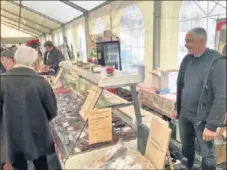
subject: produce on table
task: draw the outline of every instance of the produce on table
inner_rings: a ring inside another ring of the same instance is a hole
[[[92,63],[91,62],[94,60],[92,58],[88,58],[88,62]]]

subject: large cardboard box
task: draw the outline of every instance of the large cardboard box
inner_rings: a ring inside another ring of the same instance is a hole
[[[159,70],[154,70],[150,72],[151,74],[151,79],[152,87],[157,88],[155,89],[169,88],[169,82],[172,80],[170,79],[169,78],[169,74],[174,72],[176,73],[179,71],[176,69],[171,69],[165,70],[157,69]],[[175,81],[177,80],[173,80],[171,81]]]
[[[113,35],[114,36],[107,37],[103,36],[105,37],[99,37],[97,40],[98,43],[103,42],[117,41],[119,40],[118,37]]]
[[[217,157],[217,164],[227,163],[225,162],[227,162],[226,159],[226,151],[227,147],[226,149],[226,143],[221,144],[223,145],[215,145],[215,149]]]
[[[104,37],[111,37],[113,35],[111,30],[105,30],[103,34],[104,34]]]
[[[162,115],[164,115],[170,118],[173,118],[173,114],[175,111],[175,107],[176,95],[174,94],[169,94],[163,95],[155,94],[155,90],[151,88],[141,88],[139,91],[139,95],[140,103],[145,106],[151,109],[152,109]]]

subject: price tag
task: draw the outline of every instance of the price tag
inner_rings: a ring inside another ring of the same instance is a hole
[[[89,141],[89,144],[93,144],[102,142],[111,141],[112,141],[112,109],[110,108],[106,108],[102,109],[99,109],[89,112],[88,123]]]

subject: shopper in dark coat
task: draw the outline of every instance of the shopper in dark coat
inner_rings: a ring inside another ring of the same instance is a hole
[[[6,49],[2,51],[1,50],[0,63],[0,74],[5,72],[6,71],[12,69],[15,64],[14,57],[14,53],[15,55],[16,50],[12,50]]]
[[[197,27],[191,30],[186,34],[185,45],[188,50],[188,53],[183,60],[180,68],[177,83],[177,99],[176,106],[177,116],[179,119],[179,128],[182,145],[182,150],[183,156],[187,158],[187,169],[193,169],[195,157],[195,138],[197,138],[198,145],[200,149],[200,153],[202,157],[202,163],[200,169],[205,170],[216,170],[216,156],[214,142],[217,134],[216,132],[218,127],[222,126],[225,117],[226,109],[226,58],[221,56],[221,54],[214,50],[206,48],[207,38],[207,32],[202,28]]]
[[[37,60],[37,51],[29,47],[23,46],[17,50],[14,57],[16,64],[12,69],[1,75],[0,80],[1,78],[0,114],[0,134],[1,164],[9,163],[18,170],[27,170],[27,160],[32,160],[36,169],[37,170],[48,170],[47,155],[50,155],[54,153],[54,145],[50,133],[49,121],[50,121],[57,115],[57,105],[55,96],[49,83],[43,78],[36,74],[36,73],[31,66]]]
[[[64,56],[60,50],[55,47],[51,41],[46,41],[48,42],[45,42],[44,46],[46,50],[47,51],[49,52],[48,55],[46,53],[44,60],[45,62],[44,63],[49,66],[49,69],[51,69],[55,71],[55,73],[57,72],[59,68],[59,64],[60,62],[65,60]]]

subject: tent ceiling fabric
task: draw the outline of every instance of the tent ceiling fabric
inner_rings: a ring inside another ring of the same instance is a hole
[[[66,23],[75,18],[83,14],[79,11],[65,4],[60,1],[22,1],[22,5],[34,10],[43,14],[44,14],[53,19],[61,22],[62,23]],[[19,1],[15,1],[15,2],[19,4]]]
[[[37,14],[23,8],[21,8],[21,27],[24,28],[25,28],[25,30],[33,35],[35,34],[35,35],[39,36],[41,31],[42,34],[43,33],[49,33],[53,30],[59,28],[61,25],[48,19],[41,16]],[[16,20],[17,22],[18,23],[13,22],[13,26],[18,28],[19,30],[19,5],[11,3],[12,2],[6,1],[1,1],[1,17],[8,18],[7,23],[10,24],[8,23],[12,20]],[[39,33],[33,31],[33,30],[29,29],[29,27],[31,27],[40,31]],[[31,21],[35,22],[37,24],[32,23]],[[12,22],[11,25],[12,27]],[[39,25],[40,27],[37,26]]]
[[[51,1],[46,1],[22,0],[21,15],[20,14],[20,1],[12,0],[7,1],[1,1],[1,19],[7,24],[13,25],[13,27],[22,28],[33,35],[41,35],[45,33],[50,33],[54,30],[71,21],[83,15],[84,12],[88,11],[95,9],[108,1],[71,1],[67,0]]]
[[[45,28],[44,28],[36,24],[37,23],[30,22],[30,19],[29,21],[23,18],[21,18],[21,24],[28,27],[29,28],[33,28],[31,29],[37,30],[42,33],[43,32],[49,32],[52,30]],[[11,15],[13,14],[7,12],[3,10],[2,9],[1,16],[9,19],[18,23],[19,23],[19,17],[15,15]]]
[[[13,37],[17,37],[18,36],[18,33],[17,32],[21,32],[25,34],[30,37],[35,37],[38,35],[31,34],[28,32],[22,29],[18,30],[16,26],[15,28],[13,25],[8,24],[4,22],[2,22],[1,25],[1,38],[8,37],[9,37],[9,35],[5,32],[10,32],[10,36],[12,33],[12,32],[14,33]],[[19,33],[19,34],[20,36],[21,34]],[[25,37],[24,35],[23,37]]]
[[[18,22],[14,21],[11,20],[2,16],[1,17],[1,22],[4,21],[2,22],[10,24],[19,28],[19,26]],[[23,25],[22,23],[20,26],[20,27],[25,30],[33,34],[38,35],[42,35],[42,33],[28,27]]]
[[[17,37],[31,37],[31,35],[30,35],[18,30],[15,30],[15,29],[8,26],[4,24],[1,24],[1,38],[5,38],[10,37],[10,38]]]
[[[100,5],[106,1],[70,1],[79,6],[80,6],[85,9],[89,11],[90,10],[91,10],[96,7]]]

